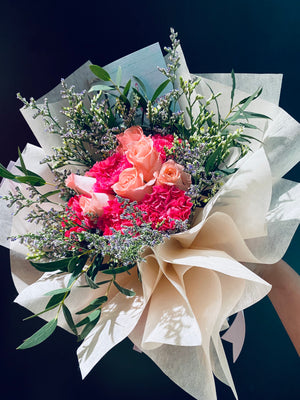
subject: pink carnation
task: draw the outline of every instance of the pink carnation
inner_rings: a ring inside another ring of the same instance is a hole
[[[149,195],[147,194],[142,202],[137,206],[140,210],[145,212],[144,219],[145,222],[152,223],[152,227],[161,231],[167,230],[175,228],[175,220],[179,220],[184,221],[188,219],[190,215],[192,204],[190,197],[187,196],[183,190],[181,190],[175,186],[155,186],[152,193]]]
[[[122,219],[121,216],[124,212],[124,208],[122,208],[121,204],[116,198],[108,202],[108,206],[104,207],[103,214],[101,218],[98,222],[98,228],[102,230],[104,235],[111,235],[114,233],[111,228],[117,231],[122,231],[126,226],[129,227],[133,226],[131,221],[126,219]]]
[[[164,147],[166,147],[169,149],[173,147],[174,138],[172,134],[166,135],[167,136],[162,136],[158,134],[152,136],[153,144],[154,148],[160,153],[163,163],[166,159],[166,155]]]
[[[111,186],[116,183],[119,179],[119,175],[123,170],[132,166],[128,161],[125,155],[118,153],[116,153],[104,160],[96,163],[85,175],[90,176],[96,178],[96,182],[93,187],[94,193],[113,193]]]

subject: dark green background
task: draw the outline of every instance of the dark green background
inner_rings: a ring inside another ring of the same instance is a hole
[[[1,77],[0,94],[1,162],[6,165],[9,160],[17,158],[17,146],[23,148],[27,142],[37,143],[17,109],[21,106],[14,94],[19,91],[26,97],[39,97],[54,87],[62,77],[66,77],[87,60],[102,65],[157,41],[168,46],[169,27],[173,26],[179,33],[188,65],[192,72],[230,72],[233,67],[236,72],[284,73],[280,105],[296,119],[300,120],[299,96],[300,90],[299,66],[300,34],[299,22],[300,4],[299,0],[205,1],[160,1],[97,1],[65,2],[1,1],[0,30]],[[81,381],[75,353],[77,345],[73,337],[59,329],[52,338],[37,348],[26,351],[16,351],[15,347],[42,325],[42,320],[21,321],[30,313],[12,302],[16,294],[10,275],[8,251],[1,248],[1,340],[0,344],[1,380],[1,393],[8,399],[106,399],[187,399],[191,398],[174,384],[144,355],[132,351],[132,344],[126,340],[106,355],[85,380]],[[284,399],[299,399],[299,359],[267,297],[258,304],[246,310],[246,338],[243,350],[237,362],[230,367],[241,400]],[[299,229],[284,259],[299,271]],[[217,384],[219,400],[233,399],[231,392],[223,384]],[[299,166],[289,173],[289,178],[299,181]],[[230,360],[231,356],[230,346],[225,345]]]

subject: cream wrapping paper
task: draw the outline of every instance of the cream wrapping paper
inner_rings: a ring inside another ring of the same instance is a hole
[[[127,298],[116,290],[111,292],[99,322],[82,343],[78,350],[78,358],[82,375],[85,377],[102,356],[115,345],[128,336],[136,346],[146,354],[177,384],[197,399],[210,400],[217,399],[213,375],[231,387],[236,398],[236,393],[220,337],[220,331],[226,324],[229,316],[250,306],[266,295],[271,287],[242,263],[275,262],[283,256],[299,223],[300,213],[300,185],[283,179],[283,175],[299,161],[300,128],[298,123],[277,106],[264,100],[257,99],[251,106],[251,110],[269,115],[273,120],[261,123],[258,137],[265,142],[263,147],[257,142],[253,142],[253,153],[249,153],[239,164],[239,169],[225,184],[217,194],[197,215],[192,228],[188,231],[174,235],[157,248],[145,250],[144,259],[138,266],[142,279],[142,285],[134,274],[120,274],[120,284],[134,290],[138,294],[133,298]],[[65,286],[69,275],[42,274],[32,268],[24,258],[27,249],[14,241],[11,246],[11,264],[15,284],[20,293],[15,301],[35,313],[39,312],[48,300],[43,293]],[[134,54],[111,64],[112,72],[119,64],[128,66],[128,75],[135,65],[134,74],[143,77],[143,69],[147,66],[150,87],[157,86],[156,65],[163,66],[163,58],[158,46],[154,45]],[[23,155],[27,168],[51,180],[47,167],[38,163],[55,143],[50,142],[41,125],[35,120],[29,124],[44,150],[28,144]],[[83,282],[79,282],[65,302],[73,313],[86,306],[92,300],[104,294],[103,289],[92,290],[78,287]],[[211,96],[205,81],[217,92],[224,93],[219,102],[222,115],[228,112],[231,87],[204,78],[199,89],[204,96]],[[87,63],[68,78],[68,82],[78,84],[79,90],[88,89],[93,80],[89,74]],[[32,225],[24,220],[24,213],[12,218],[12,235],[32,231]],[[11,182],[3,181],[0,194],[6,193],[9,187],[13,190],[14,186]],[[180,73],[187,80],[190,75],[183,58]],[[61,107],[55,93],[50,109],[55,112]],[[1,220],[9,221],[7,209],[1,205]],[[243,98],[247,94],[236,90],[236,100]],[[42,316],[49,321],[53,316],[53,310]],[[30,122],[30,112],[22,110],[26,120]],[[64,320],[60,317],[59,325],[68,330]],[[273,101],[278,101],[276,90]],[[247,83],[254,89],[250,78]]]

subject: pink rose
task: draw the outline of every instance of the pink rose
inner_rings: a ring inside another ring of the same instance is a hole
[[[173,160],[167,160],[162,166],[158,176],[157,181],[160,185],[168,185],[170,186],[175,185],[180,189],[184,191],[188,190],[191,184],[191,177],[189,173],[184,172],[184,167],[177,163]]]
[[[122,197],[130,199],[132,201],[141,201],[145,195],[152,192],[152,187],[155,182],[155,179],[153,179],[146,184],[144,184],[143,172],[139,171],[134,167],[128,168],[121,172],[118,182],[112,186],[112,188],[116,194]]]
[[[148,194],[152,192],[152,187],[155,182],[155,178],[145,184],[142,172],[133,167],[134,168],[129,168],[125,169],[121,173],[119,177],[119,181],[112,186],[115,193],[120,196],[133,201],[141,201],[145,196],[148,192]]]
[[[74,190],[79,194],[83,194],[89,197],[91,197],[91,193],[93,192],[93,186],[96,182],[96,179],[91,177],[86,176],[82,176],[72,173],[66,178],[65,183],[65,185],[70,188]]]
[[[95,220],[90,218],[89,216],[84,214],[83,210],[80,204],[81,200],[82,197],[86,199],[88,198],[82,195],[78,196],[76,195],[69,199],[68,204],[69,211],[68,209],[69,218],[72,222],[79,226],[85,226],[88,228],[94,228],[96,227],[95,222]]]
[[[128,149],[128,145],[132,143],[133,142],[139,141],[144,136],[142,128],[138,126],[132,126],[124,131],[124,132],[116,136],[120,144],[117,149],[120,153],[124,154]]]
[[[159,171],[161,167],[162,163],[160,155],[158,151],[154,148],[152,138],[144,136],[138,141],[134,142],[128,145],[128,149],[126,153],[126,156],[129,162],[131,162],[137,169],[143,173],[144,179],[147,182],[153,179],[154,173]]]
[[[114,196],[109,194],[103,193],[93,193],[91,198],[88,198],[84,196],[81,196],[79,200],[79,204],[82,210],[83,215],[88,215],[91,219],[95,219],[96,220],[103,215],[103,208],[107,206],[109,201],[113,200]]]

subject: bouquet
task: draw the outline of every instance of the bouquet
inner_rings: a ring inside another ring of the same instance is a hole
[[[19,294],[16,301],[34,313],[30,318],[40,316],[47,321],[44,326],[21,344],[18,349],[26,349],[37,345],[50,337],[58,325],[76,335],[81,343],[78,349],[78,358],[83,379],[105,353],[127,336],[136,348],[148,355],[171,379],[194,397],[208,400],[216,398],[214,376],[231,387],[237,397],[219,333],[228,328],[225,337],[234,337],[234,358],[238,355],[243,343],[243,310],[269,293],[270,285],[253,272],[252,263],[272,263],[280,259],[286,250],[297,227],[299,216],[294,206],[299,198],[299,185],[280,178],[298,161],[296,146],[299,141],[299,124],[275,105],[260,99],[262,87],[247,95],[237,89],[235,73],[231,73],[232,87],[189,74],[176,33],[171,29],[171,44],[164,59],[157,43],[104,67],[86,63],[45,97],[37,101],[17,95],[24,104],[22,111],[42,147],[28,145],[14,165],[0,167],[0,174],[4,179],[1,189],[2,196],[14,210],[13,216],[1,209],[2,219],[10,230],[12,271]],[[235,322],[229,329],[228,317],[237,313]],[[287,158],[281,158],[283,144]]]

